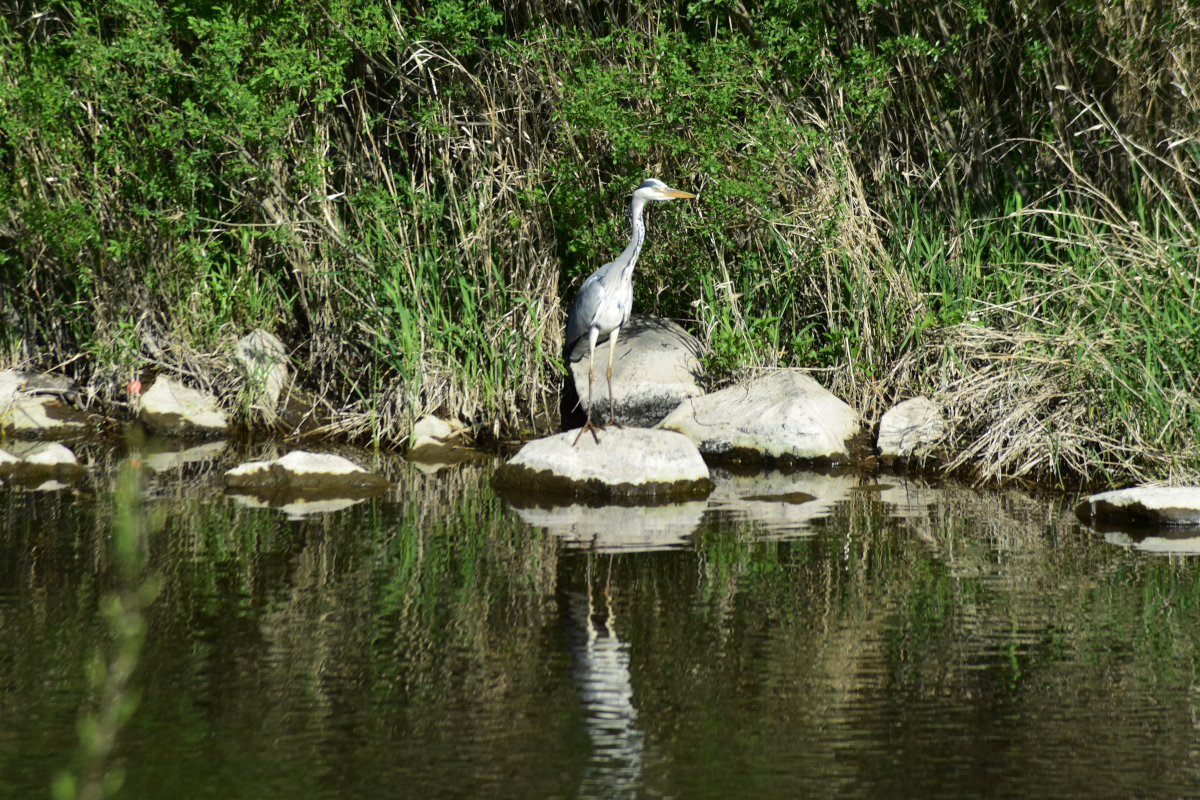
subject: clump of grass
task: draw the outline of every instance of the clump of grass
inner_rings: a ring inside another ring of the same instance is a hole
[[[1118,49],[1143,36],[1145,53],[1158,53],[1178,92],[1155,93],[1156,73],[1142,60],[1085,61],[1046,71],[1084,79],[1113,66],[1106,80],[1128,112],[1139,96],[1165,112],[1143,129],[1122,120],[1090,93],[1047,84],[1054,125],[1023,133],[1035,116],[1020,118],[1003,111],[1019,95],[993,96],[988,81],[1007,81],[1021,54],[1007,50],[996,69],[971,70],[965,65],[999,57],[983,49],[996,23],[984,18],[980,28],[930,50],[916,36],[877,57],[903,67],[899,74],[876,73],[901,102],[882,101],[883,127],[830,116],[845,157],[830,159],[818,185],[835,197],[831,243],[802,291],[822,301],[791,327],[793,348],[781,358],[749,360],[757,368],[792,364],[819,368],[830,388],[853,404],[870,427],[893,402],[924,392],[942,403],[953,423],[942,446],[952,454],[947,466],[987,479],[1027,476],[1063,479],[1195,481],[1200,466],[1196,336],[1197,204],[1200,154],[1194,144],[1198,121],[1195,76],[1185,66],[1196,48],[1195,27],[1141,27]],[[734,329],[737,320],[765,317],[747,292],[729,297],[715,329]],[[1070,60],[1072,42],[1088,36],[1086,27],[1035,51],[1042,67]],[[993,110],[990,147],[965,146],[983,107]],[[899,16],[884,24],[870,15],[853,35],[895,34]],[[1123,30],[1134,21],[1108,9],[1106,23]],[[916,19],[954,28],[956,21],[937,14]],[[1032,33],[1021,22],[1007,46]]]
[[[984,479],[1021,476],[1148,481],[1193,482],[1200,478],[1200,352],[1200,244],[1191,220],[1200,219],[1200,206],[1134,202],[1137,218],[1094,188],[1078,197],[1060,193],[1028,207],[1017,202],[1002,216],[964,222],[959,235],[947,242],[939,225],[913,214],[892,243],[897,260],[927,301],[926,325],[910,332],[911,342],[892,370],[901,392],[925,392],[943,403],[952,421],[950,469],[968,468]],[[1180,182],[1195,182],[1191,158]]]

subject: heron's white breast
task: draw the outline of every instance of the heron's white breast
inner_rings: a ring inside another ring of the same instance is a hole
[[[593,319],[592,326],[597,328],[601,336],[607,335],[613,330],[623,325],[628,320],[630,303],[623,292],[615,292],[604,297]]]

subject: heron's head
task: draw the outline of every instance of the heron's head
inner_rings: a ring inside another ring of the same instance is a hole
[[[696,195],[671,188],[661,181],[651,178],[643,181],[634,192],[634,198],[640,198],[645,201],[667,201],[677,199],[694,199]]]

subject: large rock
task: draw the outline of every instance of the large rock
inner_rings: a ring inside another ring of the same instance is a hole
[[[1136,487],[1127,489],[1104,492],[1086,497],[1076,506],[1075,511],[1080,520],[1092,527],[1103,530],[1134,528],[1200,526],[1200,487]]]
[[[269,461],[248,462],[226,472],[224,477],[228,488],[261,495],[297,497],[303,495],[321,498],[370,496],[388,488],[391,484],[385,477],[368,471],[345,458],[331,454],[313,453],[305,451],[294,451],[281,458]]]
[[[613,357],[613,400],[617,421],[629,425],[648,427],[655,425],[685,400],[703,394],[697,383],[703,372],[699,359],[703,351],[701,343],[671,320],[636,315],[621,329]],[[595,422],[607,422],[609,418],[609,396],[606,375],[610,346],[607,339],[596,346],[595,381],[591,396],[595,407],[592,417]],[[585,415],[588,409],[589,341],[585,338],[579,341],[570,355],[570,366],[580,408]]]
[[[660,423],[659,428],[676,431],[689,437],[704,455],[734,460],[761,459],[786,461],[819,459],[837,462],[847,460],[846,440],[858,433],[859,417],[848,405],[829,392],[808,375],[795,370],[781,370],[747,383],[686,401]]]
[[[0,372],[0,430],[16,433],[34,433],[53,436],[71,435],[87,433],[90,427],[87,415],[75,408],[72,403],[78,399],[74,383],[65,377],[7,370]]]
[[[945,433],[946,425],[940,410],[933,402],[924,397],[915,397],[898,404],[885,413],[880,422],[880,430],[877,442],[881,457],[885,461],[912,456],[920,448],[937,442]]]
[[[143,421],[153,432],[169,435],[187,436],[223,434],[227,427],[226,417],[213,396],[175,382],[165,376],[159,376],[149,390],[140,396],[140,415]]]
[[[599,432],[600,443],[587,432],[575,444],[578,431],[571,431],[527,443],[510,461],[496,471],[492,485],[500,490],[517,493],[549,493],[558,495],[651,499],[683,498],[707,495],[712,486],[708,469],[696,447],[685,437],[669,431],[611,427]]]
[[[270,416],[274,415],[280,396],[288,378],[287,349],[279,338],[261,329],[256,329],[238,341],[235,353],[236,357],[252,386],[253,403]]]

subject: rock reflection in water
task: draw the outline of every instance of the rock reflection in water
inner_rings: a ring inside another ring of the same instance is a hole
[[[873,487],[879,500],[886,504],[889,516],[897,519],[914,520],[921,520],[927,517],[930,509],[942,500],[944,493],[942,488],[922,484],[906,479],[889,477],[884,483]],[[866,487],[860,487],[861,492]]]
[[[177,440],[169,440],[155,439],[147,450],[141,461],[155,473],[160,473],[193,465],[206,465],[217,462],[226,452],[228,448],[227,442],[223,440],[208,442],[193,446],[185,446]]]
[[[1104,534],[1105,541],[1118,546],[1137,549],[1142,551],[1167,555],[1200,555],[1200,530],[1191,527],[1181,531],[1159,532],[1155,535],[1141,536],[1131,535],[1126,533],[1114,532]]]
[[[318,514],[328,514],[341,511],[363,502],[366,498],[341,498],[308,500],[301,498],[294,499],[289,502],[280,503],[253,495],[230,494],[231,499],[239,506],[252,509],[274,508],[284,513],[291,520],[298,520]]]
[[[736,518],[757,522],[775,534],[783,536],[812,533],[807,524],[815,519],[827,516],[837,502],[847,499],[849,492],[862,482],[857,475],[828,475],[810,472],[785,473],[780,471],[768,471],[745,475],[722,468],[713,468],[712,479],[717,486],[707,500],[710,510],[731,512]],[[805,502],[796,502],[801,494],[813,498]]]
[[[707,504],[703,501],[653,506],[607,506],[593,507],[577,504],[547,508],[534,507],[514,509],[521,519],[529,525],[545,529],[572,545],[583,547],[599,552],[624,552],[658,550],[682,547],[699,525]]]
[[[891,517],[920,521],[939,500],[941,490],[893,475],[882,482],[866,483],[860,475],[769,470],[739,473],[717,466],[710,471],[716,487],[706,500],[653,506],[591,506],[577,503],[559,506],[521,506],[519,500],[510,501],[517,514],[527,524],[547,530],[570,544],[600,552],[629,552],[684,547],[709,512],[724,513],[736,521],[757,523],[759,538],[784,539],[813,535],[812,521],[828,517],[836,505],[864,495],[885,502]]]
[[[609,585],[603,589],[604,605],[602,622],[597,624],[598,611],[593,604],[590,563],[587,595],[572,591],[567,597],[567,637],[575,662],[574,674],[587,715],[585,722],[592,745],[592,755],[582,777],[578,798],[635,798],[642,783],[643,760],[645,753],[645,735],[637,725],[638,713],[633,703],[629,647],[616,633],[616,618]]]

